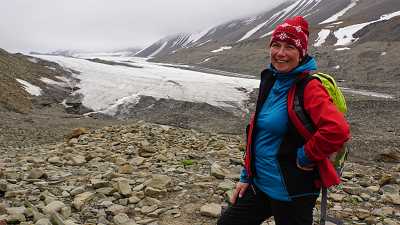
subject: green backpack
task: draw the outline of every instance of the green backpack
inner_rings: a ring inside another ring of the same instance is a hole
[[[327,74],[322,73],[318,72],[320,73],[313,74],[312,76],[317,78],[321,81],[323,86],[325,87],[329,94],[332,99],[333,102],[336,106],[340,112],[345,113],[347,112],[347,107],[345,99],[340,89],[337,85],[336,82],[333,77]],[[345,160],[347,159],[348,153],[348,147],[347,149],[345,145],[341,150],[331,156],[330,159],[334,166],[339,176],[340,177],[343,171]]]
[[[337,85],[335,79],[330,75],[318,72],[299,80],[296,92],[294,101],[301,105],[296,113],[301,119],[304,126],[311,132],[314,128],[314,127],[302,104],[304,101],[303,96],[305,87],[308,81],[315,79],[319,79],[327,91],[331,98],[333,102],[337,107],[340,112],[345,113],[347,112],[347,107],[345,99],[340,89]],[[330,160],[332,163],[339,177],[341,177],[344,167],[344,165],[349,153],[349,149],[344,145],[342,149],[335,153],[330,156]],[[325,225],[325,222],[328,221],[334,224],[340,225],[344,223],[343,222],[335,218],[327,216],[327,188],[322,188],[321,203],[321,208],[320,225]]]

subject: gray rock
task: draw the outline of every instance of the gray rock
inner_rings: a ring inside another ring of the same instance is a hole
[[[391,215],[393,215],[395,212],[393,208],[389,207],[381,207],[383,208],[374,209],[372,212],[372,214],[377,216],[384,217]]]
[[[131,204],[135,204],[139,202],[141,200],[139,198],[135,196],[131,196],[130,198],[129,196],[128,203]]]
[[[212,203],[204,205],[200,208],[200,210],[201,215],[208,217],[211,217],[216,218],[220,216],[221,212],[221,208],[220,204]]]
[[[120,213],[126,213],[128,212],[128,208],[124,206],[116,204],[114,204],[112,205],[106,209],[106,212],[109,213],[114,216],[119,214]]]
[[[55,157],[50,157],[48,160],[49,163],[60,166],[61,165],[63,165],[63,161],[60,157],[54,156]]]
[[[39,220],[34,224],[37,225],[52,225],[52,224],[48,218],[43,218]]]
[[[2,215],[7,214],[6,205],[4,203],[0,203],[0,215]]]
[[[329,198],[336,202],[341,202],[345,199],[346,195],[333,193],[330,193],[329,196]]]
[[[124,213],[120,213],[116,215],[113,218],[113,222],[117,225],[123,225],[127,224],[130,220],[130,218]]]
[[[85,164],[87,162],[84,156],[80,155],[74,155],[74,156],[70,158],[70,160],[72,164],[72,165],[77,166]]]
[[[135,168],[130,164],[125,164],[123,165],[119,168],[118,173],[125,174],[132,174],[134,172]]]
[[[9,207],[11,208],[6,208],[7,214],[13,215],[16,214],[25,214],[27,210],[25,207]]]
[[[398,225],[399,223],[399,221],[395,221],[395,220],[389,218],[385,218],[383,222],[384,225]]]
[[[382,199],[384,202],[394,204],[396,205],[400,205],[400,195],[398,194],[383,194]]]
[[[152,179],[149,180],[145,182],[145,184],[147,187],[151,187],[156,189],[163,190],[161,189],[166,189],[167,187],[171,182],[172,181],[170,177],[165,175],[157,174],[155,175],[153,175]]]
[[[0,192],[4,192],[3,193],[7,191],[8,189],[7,190],[7,185],[8,185],[6,180],[0,180]]]
[[[71,220],[68,220],[64,221],[65,225],[78,225],[75,221]]]
[[[224,179],[227,173],[219,164],[215,162],[211,166],[211,175],[219,179]]]
[[[357,211],[356,209],[356,213],[355,211],[357,217],[362,220],[363,220],[369,217],[370,215],[370,211],[368,210],[362,209],[358,209]]]
[[[132,193],[131,187],[128,180],[124,179],[120,179],[115,183],[115,187],[114,188],[121,194],[125,196],[126,196]]]
[[[139,166],[143,164],[144,163],[146,159],[143,157],[137,157],[132,159],[131,158],[131,163],[136,166]]]
[[[17,213],[19,214],[12,214],[7,216],[6,218],[7,224],[18,224],[22,222],[25,222],[26,220],[26,218],[24,214],[23,214]]]
[[[348,186],[344,186],[343,189],[343,191],[349,194],[354,195],[359,195],[365,191],[365,189],[360,187]]]
[[[142,225],[148,224],[150,225],[151,223],[156,221],[157,220],[153,218],[149,218],[147,219],[143,219],[136,221],[137,224]]]
[[[162,190],[151,187],[146,187],[145,191],[144,192],[146,196],[154,197],[163,196],[167,193],[167,190],[165,189]]]
[[[96,189],[107,187],[111,186],[109,182],[104,180],[98,179],[92,179],[91,182],[92,187]]]
[[[34,179],[47,178],[47,175],[44,170],[43,170],[39,168],[33,168],[30,172],[27,178],[30,179]]]
[[[62,208],[61,209],[60,213],[63,217],[64,218],[69,218],[71,216],[72,212],[72,211],[71,207],[67,206]]]
[[[224,180],[223,182],[219,183],[218,188],[218,190],[226,191],[234,189],[236,184],[233,182],[229,180]]]
[[[144,214],[148,214],[156,210],[157,208],[158,210],[158,206],[157,205],[153,205],[151,206],[144,206],[141,208],[141,212]]]
[[[54,201],[50,203],[43,209],[43,211],[44,213],[49,215],[50,214],[56,212],[60,212],[62,208],[64,208],[66,206],[63,202],[59,201]]]
[[[388,184],[390,185],[386,185],[382,187],[381,187],[380,191],[384,194],[399,194],[400,186],[398,185],[392,184]]]
[[[105,195],[108,196],[112,195],[116,190],[114,188],[110,187],[106,187],[102,188],[96,189],[96,193],[100,193]]]
[[[78,187],[74,189],[70,192],[70,195],[73,196],[84,193],[85,191],[85,187],[81,187],[83,186],[79,187]]]
[[[55,212],[53,212],[50,217],[50,220],[53,225],[66,225],[66,224],[63,218],[62,217],[62,216]]]
[[[80,210],[81,210],[83,206],[89,202],[94,196],[94,193],[90,192],[86,192],[76,195],[73,201],[73,205],[75,209]]]

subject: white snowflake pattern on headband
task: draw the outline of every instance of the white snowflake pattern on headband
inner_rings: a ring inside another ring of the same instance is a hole
[[[283,32],[279,34],[278,37],[280,40],[284,40],[288,38],[289,38],[287,34],[284,32]]]
[[[300,40],[299,39],[295,39],[297,40],[294,40],[296,46],[300,48],[302,48],[302,45]]]
[[[294,26],[294,27],[298,33],[303,32],[302,28],[300,27],[302,26]]]

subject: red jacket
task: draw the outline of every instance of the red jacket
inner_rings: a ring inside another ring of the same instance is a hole
[[[329,187],[340,183],[340,179],[337,174],[335,169],[328,158],[331,154],[340,150],[345,142],[349,140],[350,136],[349,126],[343,114],[337,110],[328,93],[319,80],[313,79],[307,83],[304,89],[304,101],[303,106],[315,126],[315,133],[310,133],[303,125],[294,111],[294,98],[296,90],[296,84],[289,90],[288,99],[288,112],[289,118],[299,134],[304,138],[304,147],[307,157],[317,165],[319,174],[320,182],[316,181],[318,186]],[[248,129],[245,162],[245,167],[250,178],[255,175],[252,166],[252,141],[254,137],[254,125],[256,118],[257,112],[251,119]],[[263,84],[260,84],[260,92],[262,92]],[[264,86],[271,86],[271,84],[265,84]],[[257,105],[261,104],[258,101]]]

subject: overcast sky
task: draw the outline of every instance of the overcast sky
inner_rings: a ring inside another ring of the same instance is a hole
[[[131,47],[144,47],[167,35],[183,32],[193,32],[234,19],[266,11],[279,4],[289,0],[34,0],[1,0],[0,27],[0,47],[12,52],[49,51],[60,49],[75,49],[91,51],[103,51]]]

